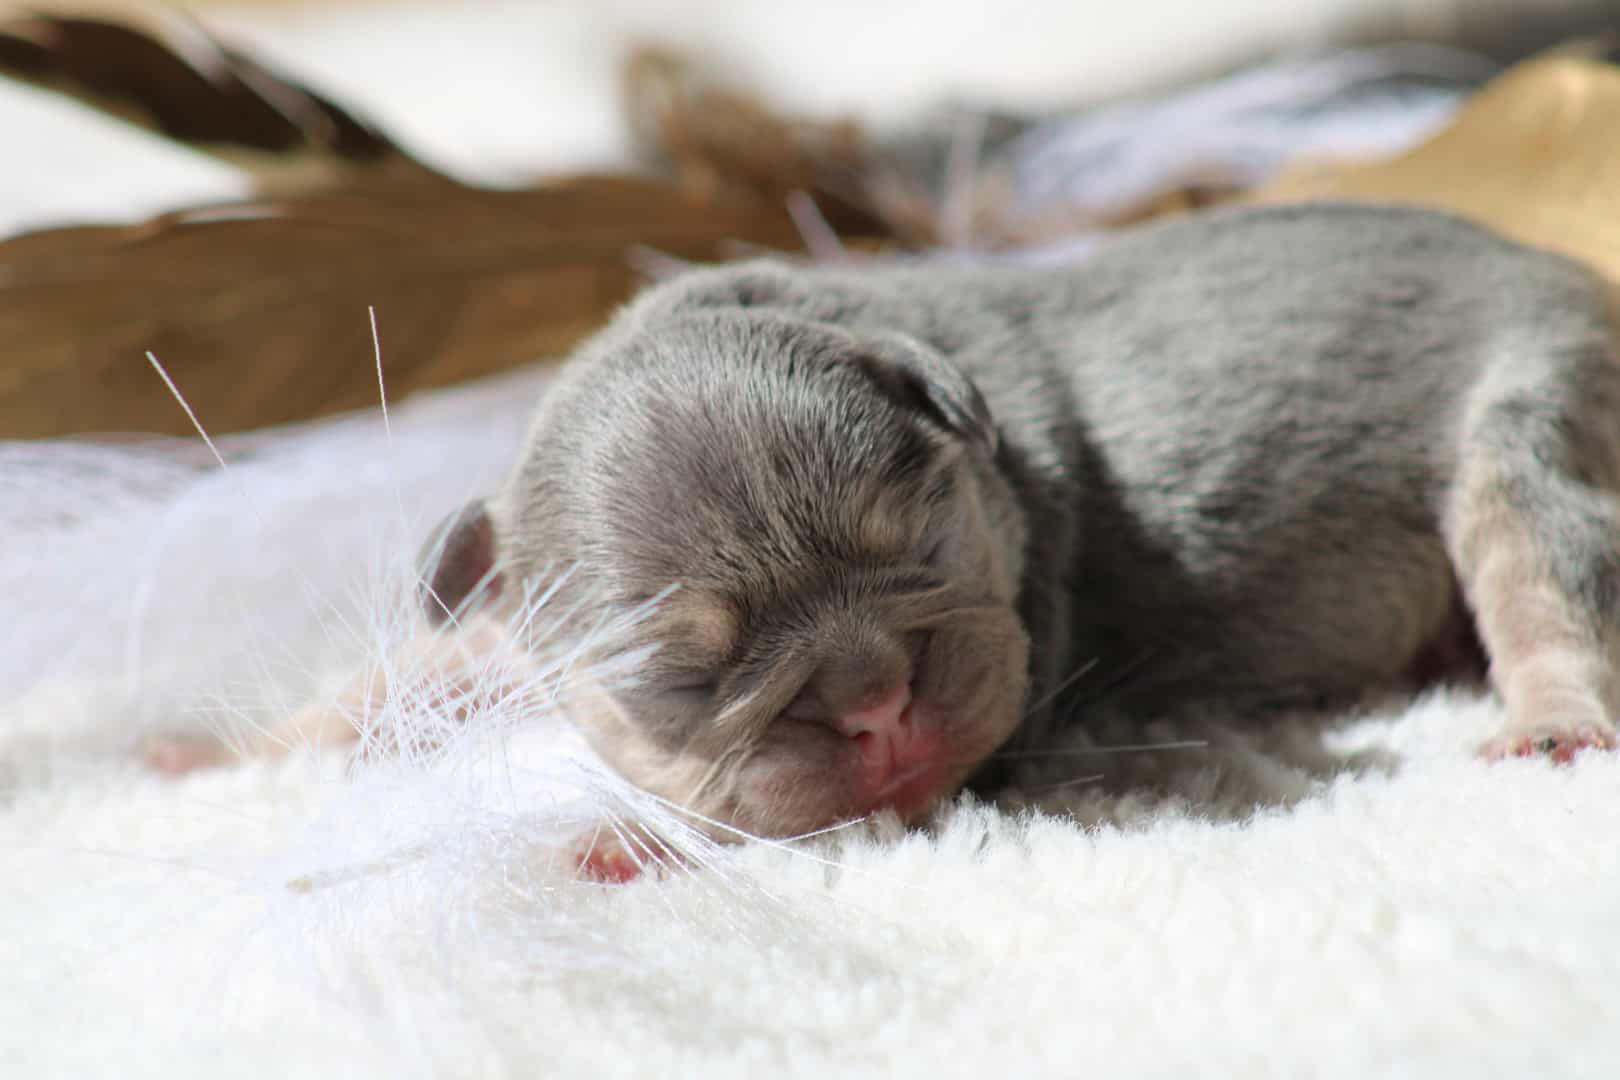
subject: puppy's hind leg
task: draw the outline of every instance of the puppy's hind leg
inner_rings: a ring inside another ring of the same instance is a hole
[[[1489,759],[1542,754],[1564,762],[1586,747],[1615,749],[1620,708],[1620,371],[1605,348],[1589,344],[1536,360],[1518,356],[1498,363],[1475,390],[1464,418],[1461,454],[1446,519],[1447,541],[1491,663],[1491,679],[1507,704],[1508,725],[1481,749]]]

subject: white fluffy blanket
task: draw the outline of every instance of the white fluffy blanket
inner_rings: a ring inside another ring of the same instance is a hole
[[[961,801],[909,836],[883,820],[798,845],[707,846],[596,767],[548,709],[496,710],[439,753],[349,767],[341,757],[308,753],[165,781],[142,769],[135,749],[149,732],[266,724],[400,639],[409,556],[432,519],[498,479],[544,376],[534,373],[448,392],[375,414],[222,442],[227,472],[198,443],[0,445],[0,970],[0,1076],[1081,1076],[1618,1076],[1620,1062],[1620,755],[1587,755],[1566,769],[1533,760],[1486,767],[1470,751],[1499,721],[1497,706],[1477,694],[1442,695],[1335,719],[1303,718],[1256,735],[1221,715],[1189,712],[1026,767],[1027,798],[996,807]],[[577,881],[567,851],[582,833],[629,816],[654,819],[688,854],[686,866],[618,888]],[[394,709],[385,724],[423,722]]]
[[[454,391],[375,415],[223,444],[228,473],[189,443],[129,447],[7,447],[0,461],[0,592],[8,602],[0,686],[28,688],[0,711],[0,1072],[7,1076],[216,1075],[1035,1075],[1620,1076],[1620,756],[1588,755],[1567,769],[1532,761],[1486,767],[1469,751],[1499,720],[1495,704],[1469,696],[1440,697],[1324,728],[1302,719],[1259,738],[1198,714],[1111,737],[1193,745],[1060,758],[1031,768],[1035,801],[1074,817],[959,802],[928,831],[904,836],[888,821],[796,846],[692,847],[691,865],[620,888],[575,880],[565,846],[604,820],[661,813],[598,772],[544,709],[490,719],[434,759],[385,760],[349,772],[340,757],[303,755],[166,781],[142,771],[133,749],[147,731],[266,720],[398,637],[406,555],[432,516],[495,481],[543,377],[533,374]]]

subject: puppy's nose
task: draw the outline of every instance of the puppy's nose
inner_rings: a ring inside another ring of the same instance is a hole
[[[899,682],[888,689],[851,707],[841,710],[831,718],[831,727],[848,738],[856,738],[863,735],[875,736],[892,743],[902,741],[908,721],[907,712],[912,700],[912,692],[909,683]]]

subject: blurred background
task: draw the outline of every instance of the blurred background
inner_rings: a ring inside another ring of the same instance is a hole
[[[828,0],[815,4],[746,0],[199,0],[62,4],[0,5],[0,342],[0,437],[185,429],[144,362],[156,350],[221,430],[254,428],[362,406],[372,390],[367,309],[375,306],[398,392],[445,384],[564,351],[641,281],[682,259],[714,259],[755,250],[1031,249],[1255,190],[1301,160],[1388,160],[1442,130],[1469,96],[1516,63],[1555,48],[1600,64],[1620,23],[1620,0],[1003,0]],[[1528,162],[1569,154],[1528,143],[1506,152]],[[1585,110],[1604,91],[1584,84],[1560,98]]]
[[[1616,0],[1075,0],[656,0],[178,0],[164,5],[118,0],[95,3],[7,3],[0,16],[47,11],[107,16],[139,25],[171,25],[179,11],[377,122],[424,160],[478,183],[517,183],[551,172],[622,167],[631,160],[631,143],[618,98],[623,61],[634,48],[655,43],[683,52],[784,109],[853,117],[879,129],[895,129],[945,101],[967,101],[1012,110],[1054,110],[1184,84],[1269,56],[1332,45],[1386,41],[1440,41],[1509,61],[1565,39],[1620,27]],[[0,226],[30,217],[115,211],[121,195],[6,169]],[[40,110],[37,128],[7,87],[4,131],[21,133],[28,158],[59,161],[69,151],[58,140],[93,137],[66,129],[55,110]]]

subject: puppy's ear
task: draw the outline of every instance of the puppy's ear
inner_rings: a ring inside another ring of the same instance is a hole
[[[856,355],[873,379],[892,397],[911,407],[921,408],[949,429],[993,456],[997,448],[998,432],[986,401],[970,377],[955,363],[937,350],[907,335],[893,332],[863,335]]]
[[[497,568],[498,538],[494,523],[483,500],[476,500],[449,516],[433,531],[418,557],[421,605],[430,624],[437,626],[452,618],[458,619],[499,595],[503,582]]]

